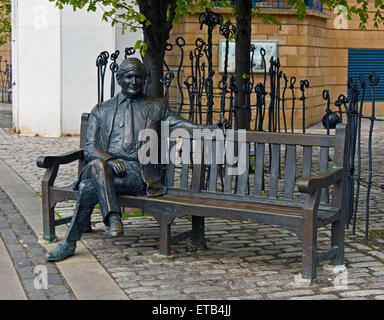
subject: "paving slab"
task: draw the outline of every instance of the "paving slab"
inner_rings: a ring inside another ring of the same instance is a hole
[[[77,257],[80,259],[69,259],[56,265],[68,283],[76,297],[81,300],[95,300],[114,299],[118,300],[127,299],[126,295],[90,252],[79,241],[77,249]],[[0,159],[0,186],[12,200],[16,207],[39,238],[42,239],[42,221],[41,214],[42,210],[41,199],[31,187],[18,175]],[[41,245],[48,250],[58,244],[56,243],[49,243],[45,241],[41,241]],[[66,227],[57,228],[57,234],[59,239],[64,237]]]
[[[25,293],[21,282],[16,272],[11,258],[8,253],[4,244],[0,237],[0,282],[1,286],[0,295],[0,300],[26,300],[27,298]]]

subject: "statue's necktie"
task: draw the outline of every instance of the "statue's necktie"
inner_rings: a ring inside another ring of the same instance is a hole
[[[131,99],[127,99],[127,107],[125,111],[125,118],[124,135],[124,139],[123,150],[127,150],[135,146],[134,131],[133,107],[132,101]]]

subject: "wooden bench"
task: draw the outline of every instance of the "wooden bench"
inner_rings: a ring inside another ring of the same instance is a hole
[[[195,245],[205,245],[204,224],[204,217],[213,217],[278,225],[296,233],[303,243],[302,268],[302,278],[313,280],[316,276],[316,266],[322,261],[331,259],[332,264],[344,264],[344,234],[345,230],[344,191],[345,172],[348,146],[348,136],[345,124],[339,124],[335,135],[274,133],[246,131],[246,142],[241,146],[245,148],[246,160],[245,171],[240,175],[228,174],[230,165],[216,165],[214,161],[208,164],[204,162],[207,157],[207,150],[214,154],[218,143],[214,139],[210,148],[203,148],[206,152],[202,157],[202,161],[193,164],[171,163],[165,166],[164,181],[168,188],[168,193],[162,197],[154,198],[143,196],[119,196],[121,207],[139,208],[155,217],[160,226],[159,249],[161,255],[171,255],[171,226],[174,219],[188,215],[192,216],[192,229],[188,233]],[[54,208],[58,202],[70,199],[75,200],[76,194],[71,187],[56,187],[54,183],[60,166],[77,160],[79,173],[84,165],[83,149],[87,124],[88,114],[83,114],[81,128],[80,149],[60,156],[39,156],[36,165],[46,169],[42,184],[43,220],[44,239],[51,241],[56,238],[55,226],[70,222],[70,218],[55,219]],[[317,229],[331,224],[332,235],[330,248],[322,252],[317,251]],[[176,139],[170,139],[169,151],[181,155],[174,147]],[[334,159],[331,167],[329,159]]]

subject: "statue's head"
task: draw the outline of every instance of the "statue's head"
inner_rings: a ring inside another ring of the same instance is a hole
[[[133,97],[138,96],[143,93],[144,83],[145,85],[146,72],[144,67],[142,63],[139,59],[135,58],[128,58],[123,61],[120,65],[118,70],[116,74],[117,81],[121,88],[122,92],[125,96],[131,96]]]

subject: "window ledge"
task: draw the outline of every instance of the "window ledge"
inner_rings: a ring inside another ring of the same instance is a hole
[[[261,6],[261,13],[262,13],[270,15],[296,15],[297,17],[297,10],[294,8],[262,8]],[[317,17],[325,19],[329,19],[332,18],[332,14],[328,9],[324,8],[322,12],[312,9],[307,9],[306,12],[306,17],[310,16]],[[213,9],[214,12],[222,14],[233,14],[233,13],[232,9],[228,8],[221,8],[217,7]]]

